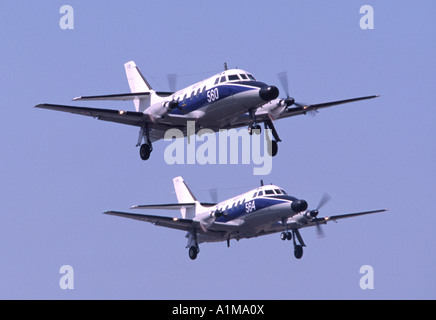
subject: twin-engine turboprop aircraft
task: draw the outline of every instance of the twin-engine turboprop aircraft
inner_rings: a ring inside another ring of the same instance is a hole
[[[117,216],[149,222],[155,225],[185,231],[188,242],[186,248],[189,248],[189,256],[192,260],[196,259],[199,252],[199,244],[205,242],[215,242],[226,241],[229,247],[231,238],[237,240],[256,237],[281,232],[281,240],[293,240],[294,254],[297,259],[302,258],[305,244],[298,229],[315,226],[319,235],[322,235],[321,225],[330,221],[387,211],[385,209],[322,217],[318,217],[320,208],[329,200],[330,196],[324,195],[316,209],[308,210],[308,203],[304,200],[288,195],[283,189],[275,185],[262,185],[257,188],[219,203],[202,203],[197,200],[181,176],[173,179],[178,203],[143,205],[132,206],[132,209],[153,209],[180,210],[183,218],[129,213],[108,210],[105,214]]]
[[[74,97],[73,101],[90,101],[109,100],[120,101],[133,100],[136,111],[119,110],[83,107],[48,104],[40,104],[35,107],[89,116],[102,120],[140,127],[137,145],[140,149],[140,155],[143,160],[148,160],[152,151],[152,143],[163,138],[167,129],[178,128],[187,136],[187,121],[195,121],[195,133],[202,129],[207,128],[216,132],[222,129],[228,129],[248,126],[250,134],[256,129],[260,129],[260,124],[264,123],[265,128],[270,129],[274,138],[271,142],[271,155],[276,156],[278,149],[277,143],[281,141],[272,121],[274,120],[304,114],[328,107],[378,97],[378,95],[369,96],[310,105],[296,102],[289,94],[287,78],[285,73],[278,74],[286,93],[286,98],[279,98],[279,91],[277,87],[256,80],[251,73],[238,69],[226,70],[207,79],[194,84],[176,92],[158,92],[153,89],[138,69],[133,61],[125,63],[125,69],[131,93],[93,96]]]

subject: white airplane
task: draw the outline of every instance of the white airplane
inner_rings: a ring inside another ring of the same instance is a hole
[[[105,214],[149,222],[155,225],[185,231],[188,240],[186,248],[189,248],[189,256],[192,260],[196,259],[199,252],[199,244],[205,242],[215,242],[226,241],[229,248],[231,239],[237,240],[256,237],[280,232],[282,240],[293,240],[294,254],[297,259],[301,259],[303,255],[303,247],[306,246],[299,231],[302,228],[316,226],[319,236],[323,235],[321,224],[341,219],[388,211],[384,209],[323,217],[318,217],[320,208],[331,198],[325,194],[316,209],[308,210],[308,203],[304,200],[288,195],[283,189],[275,185],[262,185],[257,188],[227,200],[217,203],[203,203],[199,202],[188,187],[182,177],[175,177],[173,181],[178,203],[143,205],[136,205],[130,209],[151,209],[180,210],[182,218],[130,213],[114,211],[106,211]]]
[[[105,101],[109,100],[118,101],[133,100],[136,111],[132,111],[46,104],[40,104],[34,107],[94,117],[101,120],[140,127],[137,145],[140,149],[140,155],[143,160],[148,160],[153,149],[152,142],[163,139],[166,131],[172,128],[178,128],[187,136],[187,121],[195,121],[196,126],[195,133],[204,128],[208,128],[216,132],[222,129],[228,129],[248,126],[250,134],[256,129],[260,129],[260,123],[264,123],[265,128],[271,129],[274,140],[271,141],[271,155],[276,156],[278,149],[277,143],[281,141],[272,121],[274,120],[314,112],[320,109],[337,105],[379,97],[375,95],[310,105],[296,102],[289,94],[287,77],[285,72],[278,75],[285,89],[286,97],[278,99],[279,93],[278,88],[256,80],[251,73],[238,69],[227,70],[226,65],[224,71],[209,78],[194,84],[176,92],[158,92],[153,89],[141,73],[134,62],[130,61],[124,65],[131,93],[94,96],[85,96],[74,98],[73,101]]]

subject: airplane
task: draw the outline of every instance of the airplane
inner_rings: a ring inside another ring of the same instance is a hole
[[[229,248],[231,239],[239,240],[279,233],[282,240],[293,240],[295,258],[301,259],[303,255],[303,247],[306,246],[299,230],[308,227],[316,227],[318,236],[323,236],[321,225],[331,221],[388,211],[384,209],[322,217],[318,217],[320,209],[330,200],[330,196],[324,195],[315,209],[308,210],[308,203],[304,200],[288,195],[284,189],[275,185],[264,185],[261,180],[261,186],[227,200],[217,203],[211,203],[199,202],[187,185],[183,178],[179,176],[173,179],[174,188],[177,196],[178,203],[135,205],[130,209],[165,210],[180,210],[182,218],[156,215],[141,214],[115,211],[106,211],[104,214],[148,222],[158,226],[180,230],[186,232],[187,246],[190,259],[195,260],[200,250],[198,244],[206,242],[217,242],[226,241]]]
[[[376,98],[380,95],[374,95],[315,104],[305,104],[297,102],[289,95],[287,73],[280,73],[279,78],[285,90],[286,97],[279,98],[279,89],[275,86],[266,84],[258,80],[249,72],[239,69],[228,69],[226,64],[223,72],[220,73],[175,92],[162,92],[153,90],[151,86],[134,62],[130,61],[124,65],[131,93],[91,96],[74,97],[73,101],[121,101],[132,100],[136,111],[118,110],[50,104],[37,104],[36,108],[54,110],[92,117],[101,120],[139,127],[139,134],[136,146],[140,148],[140,156],[142,160],[148,160],[153,149],[152,143],[164,138],[166,130],[174,128],[180,129],[187,137],[187,121],[196,121],[195,135],[201,129],[207,128],[217,132],[221,129],[229,129],[247,126],[250,134],[259,133],[261,129],[260,123],[264,124],[265,129],[271,129],[272,137],[271,142],[271,155],[275,156],[278,151],[278,144],[281,140],[273,123],[274,120],[315,112],[320,109],[342,104]]]

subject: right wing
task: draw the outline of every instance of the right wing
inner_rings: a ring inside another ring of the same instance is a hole
[[[114,211],[105,211],[104,214],[132,219],[151,223],[155,225],[184,231],[188,231],[195,227],[200,230],[199,223],[194,221],[190,219],[183,219],[175,217],[169,217],[152,215],[140,214],[136,214]]]

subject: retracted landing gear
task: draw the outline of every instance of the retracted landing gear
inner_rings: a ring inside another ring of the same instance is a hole
[[[153,151],[153,149],[149,134],[149,128],[148,123],[144,123],[141,127],[139,132],[138,141],[136,146],[139,147],[140,145],[140,155],[141,159],[145,161],[149,159],[152,151]],[[142,143],[143,138],[147,142],[143,144]]]

